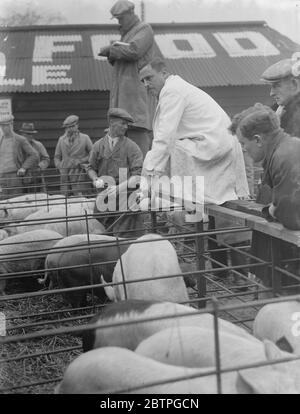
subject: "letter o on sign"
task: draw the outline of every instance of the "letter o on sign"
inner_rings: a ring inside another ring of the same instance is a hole
[[[155,35],[155,40],[159,47],[164,57],[169,59],[188,58],[209,58],[217,56],[214,51],[206,40],[201,34],[195,33],[169,33],[167,34],[159,34]]]

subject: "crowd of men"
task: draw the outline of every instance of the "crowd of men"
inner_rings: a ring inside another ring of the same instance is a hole
[[[238,114],[231,120],[217,102],[205,92],[187,82],[179,76],[170,73],[163,59],[154,56],[154,41],[153,32],[150,25],[140,21],[134,10],[134,4],[126,0],[118,0],[111,10],[112,17],[118,19],[121,39],[101,49],[99,54],[106,57],[112,68],[113,78],[108,115],[108,128],[105,135],[93,144],[89,136],[79,131],[79,118],[75,115],[68,116],[63,122],[64,134],[58,139],[54,159],[55,166],[60,172],[62,194],[86,195],[93,185],[99,193],[95,208],[96,212],[101,210],[101,202],[114,195],[117,200],[116,211],[121,211],[121,194],[126,193],[126,201],[139,186],[139,177],[144,176],[146,184],[145,197],[156,177],[192,177],[193,181],[190,190],[190,198],[195,203],[213,203],[221,205],[227,201],[254,196],[253,173],[253,162],[261,162],[264,171],[257,199],[267,205],[262,211],[267,220],[277,220],[290,229],[300,231],[300,61],[297,55],[274,64],[262,74],[262,79],[271,85],[270,95],[274,98],[276,109],[258,103]],[[36,132],[33,123],[23,124],[19,135],[13,131],[13,116],[9,115],[0,120],[2,135],[0,139],[0,182],[2,199],[17,193],[24,184],[25,179],[30,181],[37,170],[44,171],[49,165],[49,157],[44,145],[32,138]],[[117,230],[140,227],[139,215],[124,217],[119,217]],[[254,233],[253,249],[259,254],[264,248],[263,239],[256,240]],[[198,175],[204,179],[203,193],[197,191],[195,179]],[[232,235],[231,245],[246,242],[240,234]],[[38,184],[42,190],[46,187],[43,177],[41,173]],[[224,263],[228,260],[216,252],[215,259]],[[223,227],[231,223],[210,223],[210,225]],[[105,225],[110,226],[114,223],[109,216]],[[127,174],[120,174],[120,169],[125,170]],[[154,111],[153,102],[157,105]],[[150,121],[153,117],[152,128]]]

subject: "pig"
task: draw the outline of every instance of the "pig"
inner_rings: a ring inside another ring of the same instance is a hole
[[[48,211],[41,210],[27,216],[26,220],[19,224],[18,229],[17,228],[18,233],[23,233],[31,230],[42,229],[47,229],[55,231],[59,233],[63,236],[86,233],[86,232],[93,233],[102,234],[105,230],[104,226],[95,219],[89,216],[86,223],[85,212],[86,211],[88,215],[93,213],[80,206],[72,205],[68,207],[67,217],[65,210],[61,207],[51,209],[48,213]],[[29,221],[28,225],[25,224]],[[87,227],[87,221],[88,223],[88,230]]]
[[[216,374],[208,375],[214,369],[200,368],[191,368],[174,366],[162,363],[138,354],[127,349],[116,347],[104,347],[106,348],[95,349],[81,355],[71,362],[64,374],[63,379],[55,389],[55,394],[109,394],[113,392],[129,394],[200,394],[214,394],[218,393]],[[239,373],[235,371],[221,374],[222,394],[250,394],[259,393],[263,394],[292,393],[298,394],[294,379],[269,367],[243,370]],[[195,377],[188,380],[189,376]]]
[[[52,251],[46,260],[47,276],[43,281],[45,284],[49,277],[52,281],[52,285],[58,285],[59,288],[68,288],[88,285],[91,284],[91,272],[92,270],[94,284],[100,284],[101,280],[100,275],[103,275],[106,282],[111,282],[115,264],[119,257],[119,249],[116,243],[116,238],[112,236],[102,235],[90,235],[91,246],[89,251],[86,235],[76,235],[85,238],[85,241],[75,242],[76,247],[87,247],[83,250],[59,252]],[[87,291],[77,291],[75,292],[68,292],[63,294],[64,300],[74,308],[87,305],[86,299]],[[102,300],[107,300],[103,287],[98,287],[93,292]],[[128,243],[124,244],[120,243],[120,254],[124,253],[130,245]],[[59,266],[61,269],[52,272],[50,268],[58,268]],[[64,268],[70,266],[75,266],[69,270]],[[62,240],[59,247],[63,247],[64,243]],[[113,262],[108,264],[100,264],[103,262]],[[126,240],[119,239],[121,243]],[[84,267],[77,267],[82,265],[87,265]],[[91,267],[90,264],[97,264]],[[67,246],[69,241],[67,237]]]
[[[163,302],[139,300],[128,300],[106,305],[105,309],[99,314],[93,317],[90,323],[99,325],[99,329],[94,329],[83,332],[83,349],[85,353],[93,348],[109,346],[115,346],[127,348],[134,351],[142,341],[159,331],[169,328],[177,328],[185,326],[194,327],[211,330],[214,328],[214,317],[209,313],[200,313],[195,309],[188,306],[177,304],[170,302]],[[219,327],[221,331],[255,343],[260,345],[260,341],[244,329],[221,318],[218,318]],[[100,328],[105,324],[122,323],[123,325],[114,326],[107,328]],[[147,321],[147,319],[154,319],[161,318],[157,320]],[[130,324],[124,324],[127,322],[137,322]],[[145,323],[138,321],[146,319]],[[187,315],[179,317],[180,314]]]
[[[53,245],[63,237],[56,232],[48,230],[35,230],[30,232],[6,238],[0,242],[0,275],[5,275],[9,273],[24,272],[32,270],[36,270],[43,269],[46,256]],[[6,279],[1,277],[0,288],[1,294],[4,294],[6,285]],[[32,253],[30,257],[20,260],[25,253]]]
[[[113,283],[120,283],[123,281],[122,272],[123,267],[124,277],[125,281],[132,281],[145,278],[149,280],[142,282],[130,283],[126,285],[127,299],[162,300],[176,302],[189,302],[188,293],[182,276],[178,276],[173,278],[166,278],[154,280],[153,277],[181,274],[181,270],[175,249],[169,241],[165,240],[160,240],[161,236],[154,234],[147,234],[137,239],[137,241],[147,241],[143,243],[132,244],[117,263],[113,275]],[[106,294],[112,301],[125,300],[125,293],[123,285],[115,285],[114,287],[110,286],[105,287]]]

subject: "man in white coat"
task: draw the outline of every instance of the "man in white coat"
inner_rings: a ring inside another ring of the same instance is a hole
[[[153,130],[154,136],[152,148],[147,154],[144,161],[143,170],[146,175],[162,175],[168,173],[168,161],[170,165],[170,176],[204,176],[204,202],[209,203],[222,204],[226,201],[248,196],[249,193],[241,147],[236,137],[232,136],[228,130],[231,123],[230,119],[221,107],[206,93],[200,89],[190,84],[177,75],[173,75],[168,72],[163,60],[157,58],[140,71],[140,78],[151,93],[155,94],[159,98],[153,122]]]
[[[153,122],[153,141],[152,148],[146,155],[143,166],[143,174],[148,177],[165,175],[176,176],[199,176],[204,178],[204,200],[194,198],[193,202],[212,203],[220,205],[229,200],[248,197],[249,191],[246,175],[242,149],[236,137],[231,135],[228,129],[231,123],[230,119],[221,107],[206,93],[200,89],[190,84],[180,77],[169,73],[162,59],[156,58],[140,71],[140,79],[152,94],[158,96],[158,103]],[[233,239],[232,243],[244,241]]]

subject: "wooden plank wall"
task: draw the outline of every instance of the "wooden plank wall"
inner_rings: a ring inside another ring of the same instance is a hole
[[[17,132],[23,122],[34,122],[35,127],[38,131],[36,138],[42,142],[46,147],[52,160],[53,158],[56,144],[58,139],[64,132],[61,126],[64,119],[71,114],[75,114],[79,116],[80,120],[80,130],[90,136],[93,142],[104,135],[104,130],[107,126],[107,111],[109,104],[109,92],[87,91],[81,92],[30,93],[23,94],[19,93],[12,96],[12,105],[15,118],[15,131]]]
[[[23,122],[34,122],[37,130],[39,131],[36,138],[43,142],[52,159],[58,138],[63,132],[61,125],[64,119],[71,114],[77,114],[80,118],[80,130],[90,136],[93,142],[103,136],[104,130],[107,126],[107,121],[106,116],[109,104],[109,92],[91,91],[84,91],[80,92],[30,93],[23,94],[19,93],[12,95],[12,105],[15,118],[15,129],[17,132]],[[269,86],[260,86],[202,88],[208,93],[222,106],[227,113],[231,116],[254,104],[256,102],[261,102],[270,105],[271,101],[269,95]]]
[[[258,85],[256,86],[236,86],[226,87],[204,88],[202,89],[206,92],[216,100],[219,104],[227,113],[231,117],[245,109],[253,105],[258,102],[262,103],[271,107],[272,103],[272,99],[270,97],[270,85]]]

